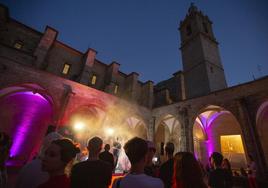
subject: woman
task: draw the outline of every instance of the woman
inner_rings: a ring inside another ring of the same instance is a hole
[[[172,188],[205,188],[207,187],[203,180],[202,172],[198,162],[195,158],[193,154],[189,152],[177,152],[174,158],[174,164],[173,183]]]
[[[226,170],[227,171],[232,174],[231,164],[230,164],[229,160],[225,158],[224,160],[223,158],[222,167],[222,168]]]
[[[48,172],[48,173],[50,177],[48,181],[40,185],[38,188],[70,188],[70,180],[65,173],[65,169],[68,164],[72,162],[76,155],[76,154],[80,152],[79,148],[76,147],[71,140],[67,139],[60,139],[52,142],[51,144],[45,152],[45,154],[42,160],[42,170]]]
[[[230,187],[231,188],[233,185],[233,177],[232,179],[233,174],[232,172],[231,165],[228,159],[225,158],[224,160],[223,158],[222,167],[224,170],[225,168],[227,181],[226,187]]]

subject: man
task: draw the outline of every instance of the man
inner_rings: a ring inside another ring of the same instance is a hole
[[[87,161],[84,161],[79,163],[75,165],[74,166],[71,171],[71,187],[74,188],[108,188],[111,182],[112,174],[112,168],[111,164],[108,163],[99,159],[99,154],[102,148],[102,146],[103,142],[101,138],[97,137],[92,137],[88,142],[87,148],[89,152]]]
[[[151,177],[145,174],[144,173],[144,168],[146,164],[147,160],[148,148],[146,141],[140,138],[136,137],[134,137],[126,143],[124,147],[126,155],[127,155],[130,161],[131,165],[130,173],[128,174],[124,177],[115,181],[112,188],[164,188],[162,181],[160,179]]]
[[[157,172],[156,168],[152,162],[152,160],[155,154],[156,150],[156,149],[153,142],[149,141],[145,141],[147,142],[148,149],[147,160],[146,165],[144,169],[144,173],[147,175],[154,177],[157,177]]]
[[[167,157],[168,160],[164,163],[161,165],[160,169],[159,176],[162,180],[164,182],[165,188],[170,188],[172,187],[173,169],[174,161],[173,157],[174,149],[174,144],[170,142],[168,142],[165,147],[165,153]]]
[[[232,186],[232,179],[222,167],[223,156],[219,153],[217,152],[213,152],[213,153],[211,156],[211,164],[213,169],[209,174],[208,180],[208,184],[210,188],[231,188]]]
[[[107,162],[111,164],[114,170],[115,165],[114,164],[114,158],[113,153],[112,155],[109,151],[110,149],[110,145],[108,144],[106,144],[104,148],[104,151],[99,154],[99,158],[102,160]]]

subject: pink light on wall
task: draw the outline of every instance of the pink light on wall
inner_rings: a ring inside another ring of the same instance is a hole
[[[32,93],[30,90],[25,92],[20,92],[14,93],[5,97],[1,99],[0,104],[0,119],[3,123],[2,122],[1,130],[7,132],[11,136],[12,140],[12,144],[10,154],[11,159],[8,164],[20,165],[28,160],[32,153],[37,151],[43,137],[47,128],[47,126],[52,117],[52,108],[50,103],[41,95],[37,93]]]
[[[207,150],[208,158],[215,150],[215,143],[213,143],[212,134],[212,124],[218,117],[224,113],[229,113],[225,111],[216,112],[216,110],[213,114],[206,117],[205,115],[201,114],[199,116],[200,122],[201,120],[202,126],[204,131],[207,136],[207,140],[205,141]]]

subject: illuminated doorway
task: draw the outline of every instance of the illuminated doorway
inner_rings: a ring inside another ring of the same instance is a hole
[[[230,160],[232,168],[236,169],[241,167],[246,168],[246,162],[245,153],[247,152],[243,146],[244,142],[241,129],[239,123],[229,110],[228,111],[220,107],[211,105],[202,111],[196,118],[193,128],[193,135],[194,151],[195,155],[203,164],[207,164],[209,156],[214,152],[219,152],[223,153],[224,157]],[[235,151],[233,145],[230,145],[230,143],[235,144]],[[231,136],[229,137],[223,137],[225,136]],[[241,150],[236,149],[237,147]]]
[[[221,149],[222,155],[223,153],[224,158],[226,158],[232,163],[233,167],[242,167],[246,166],[246,160],[244,148],[242,140],[241,135],[224,135],[220,137]]]
[[[175,145],[174,152],[175,153],[182,150],[181,149],[180,144],[181,146],[181,127],[180,123],[176,117],[170,114],[168,114],[161,119],[156,129],[155,135],[156,151],[156,155],[161,159],[159,160],[164,161],[166,160],[166,156],[164,154],[164,147],[167,142],[171,142]]]

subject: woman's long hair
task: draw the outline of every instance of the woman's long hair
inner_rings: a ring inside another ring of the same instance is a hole
[[[174,184],[173,188],[205,188],[207,187],[203,180],[203,177],[201,169],[199,164],[192,153],[188,152],[177,152],[174,158],[174,173],[173,180]]]

